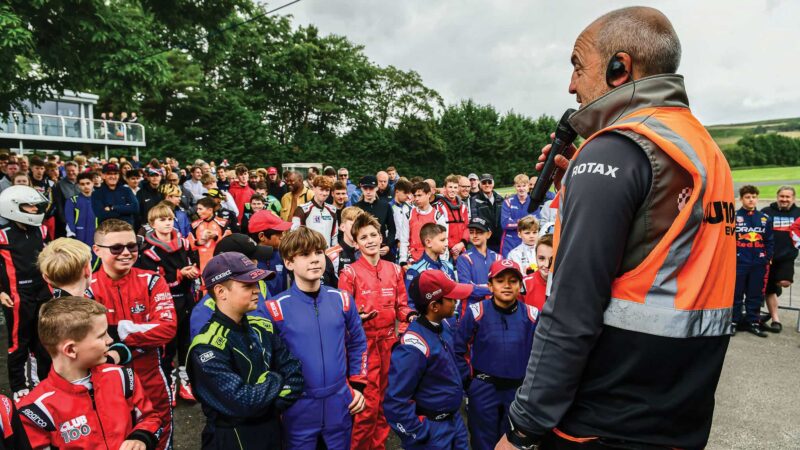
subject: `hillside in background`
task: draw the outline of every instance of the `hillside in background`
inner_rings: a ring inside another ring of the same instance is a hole
[[[735,146],[739,140],[746,136],[773,133],[792,138],[800,138],[800,118],[795,118],[777,119],[745,123],[716,125],[706,127],[711,135],[723,151],[726,147]]]

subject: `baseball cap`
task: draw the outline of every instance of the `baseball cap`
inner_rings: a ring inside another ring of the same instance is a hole
[[[119,168],[117,164],[113,163],[107,163],[103,165],[102,169],[102,173],[119,173]]]
[[[369,175],[361,178],[359,182],[359,185],[365,187],[376,187],[377,185],[377,179],[375,176]]]
[[[473,180],[479,180],[479,179],[478,175],[474,173],[470,173],[468,176],[468,179]]]
[[[409,293],[416,304],[428,304],[446,298],[461,300],[468,298],[472,293],[473,289],[473,285],[469,284],[459,284],[450,279],[441,270],[426,270],[414,279],[409,287]]]
[[[523,277],[521,270],[518,264],[512,260],[506,259],[502,259],[504,260],[495,261],[490,267],[488,278],[491,279],[505,271],[512,271],[518,275],[521,280]]]
[[[286,231],[291,228],[291,223],[283,220],[272,212],[267,210],[263,210],[255,213],[250,217],[248,224],[248,231],[251,233],[256,233],[269,230]]]
[[[151,168],[150,168],[146,170],[146,174],[147,176],[162,175],[162,173],[158,170]]]
[[[494,181],[492,175],[488,173],[485,173],[480,176],[480,181]]]
[[[207,263],[202,275],[205,286],[209,290],[215,285],[230,280],[234,280],[247,283],[255,283],[258,281],[273,278],[275,273],[257,267],[250,258],[241,253],[235,252],[227,252],[215,256]]]
[[[230,252],[236,252],[241,253],[249,258],[261,261],[267,261],[271,258],[274,251],[272,247],[259,245],[247,235],[239,233],[235,233],[225,237],[218,242],[214,250],[214,255]]]
[[[220,199],[225,199],[225,197],[224,193],[220,191],[221,190],[214,188],[212,188],[207,190],[203,195],[208,197]]]
[[[473,217],[468,224],[468,228],[478,229],[485,232],[492,231],[489,227],[488,222],[484,219],[480,217]]]
[[[270,175],[277,175],[278,173],[278,171],[276,167],[269,167],[267,170],[267,174]]]

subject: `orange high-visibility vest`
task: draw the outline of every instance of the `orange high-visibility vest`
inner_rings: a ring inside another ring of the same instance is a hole
[[[611,130],[629,130],[649,139],[692,176],[693,186],[676,199],[680,210],[672,225],[652,250],[638,266],[616,278],[612,284],[611,299],[604,313],[604,324],[626,330],[667,337],[681,338],[730,334],[736,262],[734,231],[735,212],[732,176],[726,159],[705,129],[686,107],[652,107],[638,110],[589,137],[578,150],[573,158],[595,137]],[[557,217],[554,244],[556,255],[561,229],[561,219]]]

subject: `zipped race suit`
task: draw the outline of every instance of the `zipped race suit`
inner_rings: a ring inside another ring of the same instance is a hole
[[[31,450],[31,446],[24,426],[21,420],[20,415],[13,402],[7,397],[0,395],[0,450]]]
[[[165,372],[171,373],[173,360],[177,352],[178,360],[181,364],[186,361],[191,340],[189,333],[189,321],[192,310],[195,304],[194,289],[195,280],[184,278],[181,272],[182,268],[192,265],[190,258],[190,243],[173,229],[170,241],[166,242],[159,240],[156,236],[155,231],[148,232],[145,237],[145,241],[141,255],[137,262],[137,267],[156,272],[166,281],[172,295],[176,313],[177,326],[176,337],[165,347],[162,361]]]
[[[456,261],[457,275],[459,283],[471,284],[475,286],[472,293],[468,299],[469,304],[481,301],[487,298],[491,293],[488,288],[488,277],[489,269],[494,262],[501,260],[501,257],[493,251],[487,248],[485,256],[478,251],[475,247],[471,247],[470,249],[460,255]],[[467,304],[462,305],[462,313]]]
[[[453,348],[453,331],[447,323],[433,324],[425,316],[411,323],[392,353],[388,387],[384,401],[385,416],[387,421],[400,438],[403,448],[408,450],[423,449],[468,449],[467,432],[459,411],[463,395],[463,384],[459,373]]]
[[[91,390],[82,384],[74,384],[66,380],[54,371],[18,403],[21,419],[33,448],[82,449],[119,449],[124,440],[135,439],[144,442],[148,450],[155,448],[162,433],[161,413],[155,410],[137,374],[130,368],[107,364],[103,364],[90,369]]]
[[[336,211],[334,207],[326,203],[319,205],[312,198],[312,200],[297,207],[292,218],[292,230],[296,229],[303,225],[312,230],[319,232],[325,239],[328,248],[335,246],[338,242],[338,226],[336,218]]]
[[[367,259],[362,257],[341,271],[339,282],[339,289],[348,293],[354,299],[357,310],[369,313],[376,310],[377,316],[362,323],[367,339],[368,358],[369,364],[367,376],[368,380],[364,393],[366,402],[364,410],[355,416],[354,420],[351,449],[371,449],[384,447],[389,434],[389,428],[383,412],[383,399],[387,387],[391,349],[397,341],[394,322],[400,322],[400,332],[404,331],[411,317],[418,314],[407,305],[407,298],[402,269],[396,264],[379,259],[377,266],[373,266]]]
[[[472,450],[492,450],[509,427],[508,412],[516,391],[523,381],[539,315],[539,309],[516,301],[509,308],[500,308],[491,298],[477,303],[471,304],[460,321],[456,332],[454,349],[461,376],[467,389],[469,401],[467,410]]]
[[[96,300],[107,308],[107,315],[110,333],[114,339],[127,345],[133,353],[133,360],[125,366],[134,369],[140,378],[146,394],[161,418],[164,432],[160,438],[159,449],[171,448],[172,421],[171,394],[168,380],[161,367],[162,348],[175,338],[177,327],[176,313],[169,288],[163,278],[156,273],[134,267],[128,274],[117,280],[112,280],[102,268],[93,274],[91,289]]]
[[[421,259],[424,252],[424,244],[420,237],[420,232],[423,226],[429,223],[436,223],[447,228],[447,218],[445,213],[439,207],[431,205],[428,210],[423,212],[416,207],[413,207],[408,214],[408,227],[401,231],[407,234],[397,236],[401,246],[406,246],[408,249],[407,259],[400,259],[401,264],[405,262],[411,264]]]
[[[732,317],[732,321],[737,324],[744,321],[750,324],[760,323],[760,310],[766,288],[768,268],[773,256],[774,243],[771,217],[766,214],[757,210],[749,211],[741,207],[736,213],[736,244],[737,248],[736,281]],[[745,316],[743,320],[742,313],[743,306],[745,310]]]
[[[469,232],[467,226],[469,222],[469,211],[465,203],[459,198],[452,200],[446,197],[442,197],[440,203],[440,208],[445,215],[448,231],[448,248],[452,251],[453,247],[459,243],[464,243],[465,249],[469,241]]]
[[[349,294],[324,285],[315,293],[302,292],[296,285],[258,308],[265,308],[280,336],[288,346],[291,353],[301,360],[304,380],[303,395],[294,405],[284,412],[282,419],[286,448],[301,450],[317,448],[317,442],[320,437],[330,449],[346,449],[350,447],[352,426],[352,418],[347,408],[353,399],[352,388],[363,389],[367,382],[367,343],[358,312]]]
[[[187,365],[192,385],[206,417],[206,424],[202,434],[203,449],[281,449],[281,435],[279,414],[294,403],[302,392],[303,382],[300,361],[290,354],[284,342],[273,331],[272,322],[260,317],[248,316],[238,324],[218,310],[193,340]]]
[[[8,334],[8,374],[10,386],[13,392],[33,387],[33,381],[26,380],[25,365],[30,353],[34,353],[37,361],[38,376],[41,380],[48,374],[50,367],[50,357],[39,342],[37,324],[39,310],[42,304],[51,298],[49,289],[36,265],[37,257],[44,247],[47,234],[46,226],[37,227],[21,225],[15,222],[11,222],[0,230],[0,291],[8,294],[15,304],[10,308],[3,306]]]

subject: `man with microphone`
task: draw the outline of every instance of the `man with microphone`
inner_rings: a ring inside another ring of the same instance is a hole
[[[581,108],[569,117],[569,125],[586,140],[581,148],[555,159],[563,186],[557,199],[559,214],[555,234],[555,254],[550,296],[538,324],[524,382],[510,410],[510,429],[496,448],[703,448],[708,440],[714,408],[714,396],[729,339],[736,259],[733,231],[735,218],[733,185],[728,163],[707,132],[691,113],[682,77],[676,74],[682,49],[671,23],[660,11],[642,6],[611,11],[592,23],[577,37],[571,59],[574,69],[568,91],[576,96]],[[539,161],[544,161],[551,150],[546,147]]]

